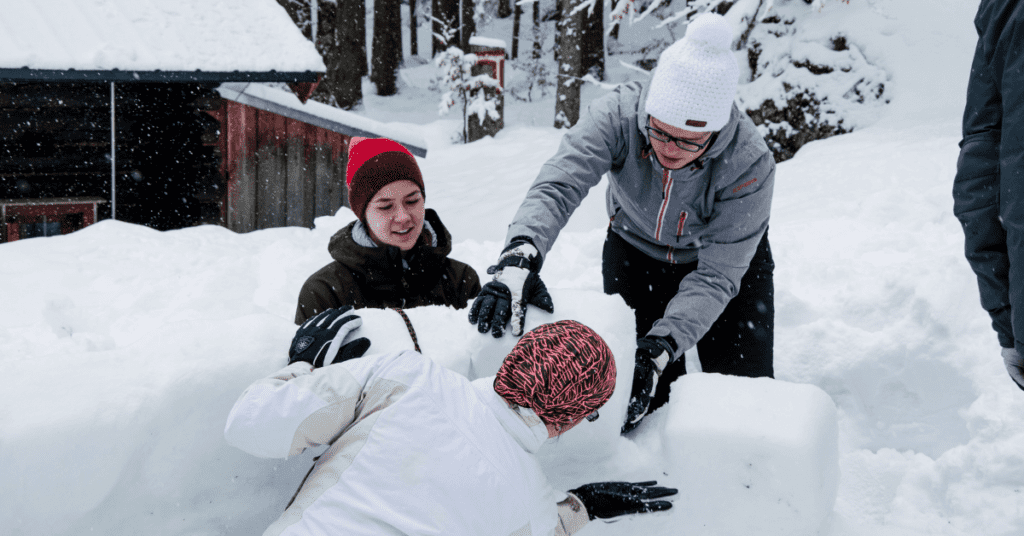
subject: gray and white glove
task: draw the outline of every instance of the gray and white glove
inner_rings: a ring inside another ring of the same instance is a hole
[[[626,420],[620,433],[626,433],[635,428],[646,414],[657,387],[658,381],[662,373],[674,354],[673,342],[665,338],[654,336],[646,336],[638,339],[635,357],[635,366],[630,400],[627,409]]]
[[[1020,389],[1024,390],[1024,359],[1015,348],[1003,348],[1001,352],[1006,368],[1010,376]]]
[[[489,267],[487,272],[494,275],[493,280],[484,285],[469,311],[469,323],[477,325],[479,333],[485,333],[490,330],[495,338],[503,336],[506,323],[510,322],[512,334],[517,337],[523,335],[527,303],[533,305],[549,313],[553,312],[553,303],[550,295],[538,274],[540,259],[538,250],[531,243],[524,241],[514,241],[502,252],[497,265]]]
[[[346,340],[352,332],[362,325],[362,320],[353,310],[353,306],[344,306],[340,308],[329,309],[309,319],[298,328],[289,348],[289,365],[299,361],[306,362],[317,368],[359,357],[365,354],[370,345],[370,340],[364,337]]]

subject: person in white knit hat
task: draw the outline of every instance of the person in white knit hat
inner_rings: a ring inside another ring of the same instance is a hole
[[[538,273],[561,228],[592,187],[608,174],[607,207],[610,221],[603,253],[604,291],[620,295],[635,312],[638,338],[631,399],[623,432],[633,429],[643,417],[668,401],[669,383],[685,371],[684,352],[695,345],[703,371],[754,377],[773,376],[774,267],[767,236],[775,168],[773,156],[750,118],[733,104],[740,73],[731,46],[733,30],[723,17],[706,12],[689,23],[685,36],[663,52],[649,83],[630,82],[591,102],[577,124],[564,135],[557,154],[544,164],[508,229],[505,247],[492,271],[494,280],[484,285],[470,310],[469,319],[482,332],[501,337],[508,322],[515,337],[522,334],[527,304],[549,310],[554,307]]]

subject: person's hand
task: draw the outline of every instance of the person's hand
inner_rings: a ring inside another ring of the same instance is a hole
[[[348,341],[344,340],[362,324],[362,319],[352,311],[352,305],[339,308],[329,309],[309,319],[298,328],[289,349],[289,365],[299,361],[307,362],[316,368],[360,357],[365,354],[370,345],[369,339],[363,337]]]
[[[1007,370],[1010,376],[1020,389],[1024,390],[1024,359],[1015,348],[1003,348],[1001,353]]]
[[[551,297],[536,271],[539,260],[539,252],[530,242],[513,242],[502,252],[497,265],[490,267],[487,272],[494,275],[493,280],[484,285],[469,311],[469,323],[477,325],[479,333],[485,333],[490,330],[495,338],[503,336],[506,323],[510,321],[512,334],[517,337],[523,334],[527,304],[533,305],[549,313],[553,313],[553,303]]]
[[[647,336],[638,339],[635,357],[635,366],[630,400],[627,409],[626,420],[622,428],[622,433],[628,432],[635,428],[646,414],[656,389],[659,377],[674,354],[671,343],[665,338],[653,336]]]
[[[656,499],[676,494],[678,489],[655,486],[656,481],[634,483],[626,482],[603,482],[587,484],[569,491],[577,497],[583,504],[591,520],[598,518],[606,519],[623,515],[668,510],[672,505],[670,501]]]

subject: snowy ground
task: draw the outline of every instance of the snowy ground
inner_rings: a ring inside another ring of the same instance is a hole
[[[1024,535],[1024,395],[1008,379],[962,249],[962,233],[952,213],[951,191],[966,81],[975,38],[971,24],[976,1],[875,0],[848,4],[826,1],[824,10],[850,9],[851,20],[883,22],[856,27],[865,56],[887,69],[894,98],[872,125],[850,134],[810,144],[778,168],[771,232],[776,267],[776,375],[784,382],[812,384],[830,395],[837,408],[840,481],[834,511],[820,533],[826,536]],[[225,446],[221,433],[226,412],[245,385],[281,366],[291,336],[295,297],[304,278],[328,261],[326,239],[352,216],[344,209],[335,217],[318,219],[316,229],[284,228],[239,235],[211,226],[162,233],[108,220],[71,235],[0,244],[0,363],[4,371],[0,388],[0,533],[21,535],[98,534],[235,535],[259,533],[276,516],[310,463],[306,455],[288,461],[258,460]],[[428,206],[436,208],[456,239],[454,255],[483,273],[500,249],[506,226],[541,163],[554,152],[561,134],[550,127],[553,101],[509,102],[506,129],[496,137],[465,146],[449,143],[459,125],[436,117],[437,94],[408,83],[397,97],[376,98],[368,84],[364,115],[419,131],[430,144],[424,168]],[[603,190],[594,189],[546,259],[543,278],[556,293],[558,311],[598,325],[615,349],[627,346],[632,326],[621,304],[601,294],[600,253],[604,232]],[[555,486],[605,479],[670,479],[677,464],[664,440],[680,408],[670,404],[628,439],[609,434],[605,418],[554,447],[542,458]],[[460,323],[463,312],[421,311],[419,321],[445,347],[467,352],[484,344]],[[610,525],[594,523],[583,534],[672,535],[686,504],[670,513]],[[743,516],[729,504],[720,504],[718,516]],[[405,73],[411,82],[424,78],[420,68]],[[607,439],[588,450],[580,446],[595,437]],[[603,91],[590,85],[583,95],[591,99]]]

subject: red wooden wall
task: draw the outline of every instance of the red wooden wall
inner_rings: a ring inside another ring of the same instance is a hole
[[[220,121],[221,129],[217,142],[221,157],[221,171],[226,178],[227,187],[221,206],[221,213],[228,228],[240,232],[283,226],[302,226],[311,228],[315,217],[334,214],[346,201],[345,176],[348,136],[225,99],[219,108],[208,112]]]

